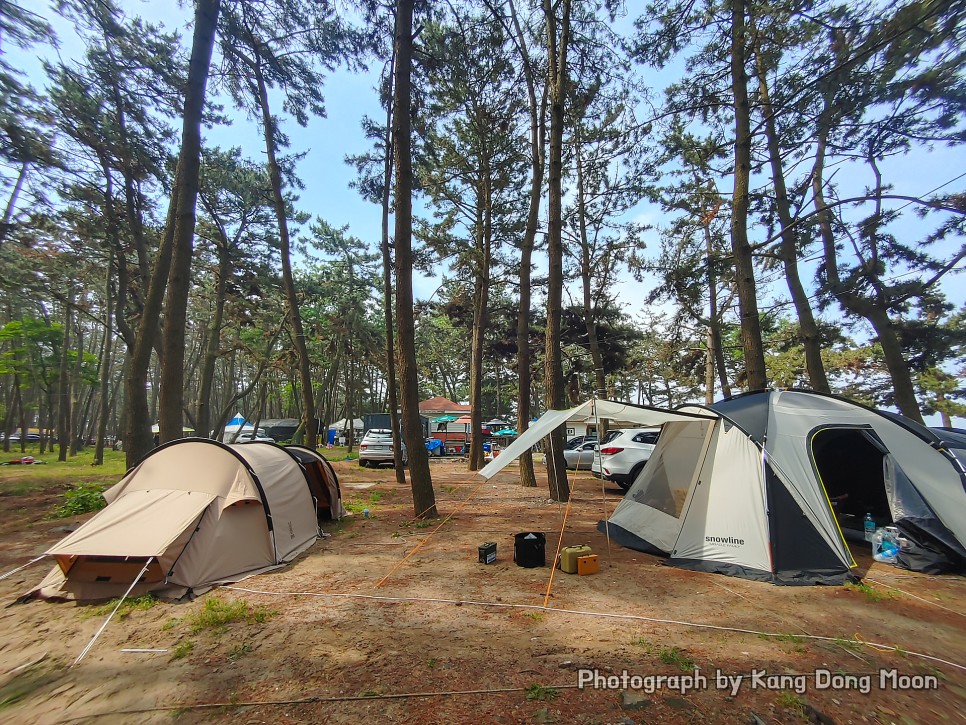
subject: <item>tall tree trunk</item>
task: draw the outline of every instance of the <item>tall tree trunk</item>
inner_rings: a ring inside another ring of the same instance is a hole
[[[110,394],[111,372],[113,361],[113,344],[112,271],[114,255],[113,250],[109,252],[105,285],[104,320],[104,342],[99,379],[100,394],[98,420],[93,465],[103,465],[110,405]]]
[[[179,165],[184,165],[181,183],[176,189],[177,199],[172,242],[172,253],[163,323],[159,421],[161,443],[184,437],[184,356],[187,306],[189,295],[201,153],[201,119],[221,0],[198,0],[195,11],[195,26],[189,70],[189,90],[185,105],[183,134]]]
[[[755,52],[760,97],[774,189],[776,209],[781,227],[780,253],[789,290],[799,321],[800,335],[804,349],[806,369],[812,389],[825,393],[831,392],[821,356],[821,342],[818,328],[799,272],[798,261],[798,246],[793,216],[785,182],[781,148],[775,121],[775,112],[771,103],[765,65],[760,47]],[[757,39],[757,30],[753,21],[750,28]]]
[[[471,436],[467,470],[476,471],[483,467],[484,460],[482,426],[483,421],[482,406],[482,393],[484,372],[483,363],[483,352],[488,321],[491,259],[491,211],[490,171],[487,159],[482,159],[482,181],[478,194],[477,247],[474,273],[475,279],[473,322],[471,337],[470,379]]]
[[[253,69],[257,85],[262,116],[263,131],[275,211],[278,224],[283,283],[287,303],[289,320],[292,327],[292,338],[296,353],[302,401],[302,423],[306,447],[315,448],[317,444],[318,422],[315,416],[314,392],[311,374],[311,367],[291,262],[291,245],[287,219],[286,203],[283,195],[281,171],[276,158],[275,137],[275,126],[270,109],[267,85],[262,72],[259,50],[256,45]]]
[[[562,369],[561,346],[561,317],[563,278],[562,213],[562,157],[564,114],[564,103],[566,96],[567,62],[570,28],[571,0],[561,0],[560,34],[558,40],[555,6],[550,0],[544,0],[544,11],[547,27],[547,46],[549,62],[550,106],[550,121],[548,213],[548,282],[545,348],[545,396],[547,409],[561,409],[565,407],[565,386]],[[548,482],[551,499],[565,502],[569,497],[569,485],[563,453],[564,431],[559,427],[550,436],[550,449],[548,453]]]
[[[600,348],[595,317],[592,290],[592,273],[590,244],[587,231],[583,163],[579,127],[575,141],[576,147],[577,201],[577,211],[581,253],[581,274],[584,324],[588,335],[588,340],[594,371],[594,387],[597,398],[606,399],[607,394],[602,355]],[[598,432],[601,436],[606,433],[606,429]]]
[[[531,408],[531,382],[532,378],[530,340],[532,254],[539,221],[541,194],[544,172],[543,151],[544,147],[543,118],[545,113],[548,85],[544,85],[543,101],[538,107],[535,73],[513,0],[509,0],[509,6],[514,33],[522,60],[527,89],[530,126],[530,143],[531,165],[530,192],[527,221],[520,249],[519,292],[519,305],[516,328],[518,393],[517,400],[517,431],[520,435],[529,427]],[[529,449],[519,459],[520,485],[527,487],[537,487],[532,455]]]
[[[759,316],[752,250],[748,238],[749,192],[752,137],[750,126],[750,108],[748,96],[748,80],[745,66],[746,56],[745,0],[732,0],[731,69],[735,116],[735,153],[731,241],[736,271],[742,337],[748,390],[759,390],[767,388],[767,381]]]
[[[415,345],[415,322],[413,310],[412,197],[413,177],[411,143],[411,118],[412,90],[411,85],[412,65],[414,0],[399,0],[396,11],[395,44],[394,123],[394,153],[396,173],[395,196],[395,234],[397,281],[397,314],[398,356],[404,437],[407,445],[415,516],[433,518],[438,517],[429,464],[419,413],[419,384]]]
[[[395,478],[398,483],[406,483],[406,474],[403,464],[402,445],[402,435],[399,412],[399,396],[394,343],[393,267],[390,244],[389,224],[393,163],[392,121],[393,117],[393,94],[390,86],[394,81],[395,58],[394,51],[389,66],[390,90],[386,103],[386,131],[383,185],[381,209],[382,213],[381,222],[381,248],[383,268],[383,308],[386,337],[387,391],[389,413],[393,439],[394,468]]]
[[[182,199],[192,202],[193,217],[193,201],[197,193],[200,146],[200,132],[206,85],[220,4],[220,0],[198,0],[195,15],[195,24],[184,110],[182,149],[179,155],[164,233],[155,258],[155,266],[145,298],[134,347],[130,354],[125,390],[126,409],[124,445],[128,467],[132,466],[152,448],[151,419],[146,388],[151,357],[171,265],[174,241],[180,212],[178,207]],[[181,427],[181,405],[175,415],[169,415],[166,424],[169,436],[172,427]],[[187,184],[193,188],[183,192],[182,187]],[[180,391],[176,396],[180,402],[182,395]]]
[[[84,340],[83,329],[78,320],[74,323],[76,334],[76,356],[71,374],[69,391],[71,402],[70,414],[68,418],[69,444],[69,456],[76,456],[84,439],[83,432],[83,419],[86,415],[86,406],[81,404],[83,387],[82,382],[82,375],[84,359]]]
[[[218,246],[218,257],[219,261],[215,289],[215,308],[207,329],[207,339],[200,372],[198,393],[196,402],[195,427],[198,435],[209,437],[212,433],[211,408],[211,397],[216,365],[220,350],[220,334],[224,317],[228,278],[232,272],[230,248],[227,238],[223,237]]]
[[[719,309],[717,293],[717,276],[715,270],[715,259],[713,249],[713,241],[710,227],[711,219],[707,219],[703,226],[705,236],[707,264],[707,276],[709,292],[709,342],[713,349],[715,364],[718,372],[723,398],[730,398],[732,391],[727,375],[721,332],[721,319]]]
[[[71,312],[73,304],[74,294],[72,283],[68,283],[68,290],[64,305],[64,329],[58,380],[57,431],[59,448],[58,455],[58,461],[66,462],[69,447],[70,427],[71,399],[69,376],[69,365]]]

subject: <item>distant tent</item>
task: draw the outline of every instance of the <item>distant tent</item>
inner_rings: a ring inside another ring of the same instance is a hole
[[[337,518],[343,513],[336,479],[330,483],[318,469],[328,465],[313,459],[308,469],[301,461],[307,454],[267,443],[227,445],[207,439],[191,438],[173,441],[154,450],[128,472],[120,482],[103,494],[109,505],[46,552],[58,563],[33,594],[50,598],[103,599],[122,595],[148,561],[152,562],[133,594],[155,591],[164,596],[179,597],[190,591],[199,593],[219,583],[231,582],[284,565],[318,540],[317,505],[325,505]]]
[[[226,425],[226,427],[237,428],[247,425],[247,422],[245,418],[240,412],[236,412],[236,414],[230,419]]]
[[[687,406],[671,411],[593,400],[570,411],[549,411],[480,473],[489,478],[516,456],[577,412],[639,425],[662,425],[661,437],[649,461],[608,521],[600,526],[624,546],[669,556],[667,564],[694,570],[721,573],[780,584],[841,583],[855,578],[851,571],[855,564],[845,540],[848,531],[861,529],[864,513],[871,513],[880,527],[894,522],[910,542],[898,561],[908,568],[933,572],[961,568],[966,560],[966,472],[949,447],[927,429],[863,407],[842,398],[803,391],[764,391],[735,397],[710,406]]]
[[[329,426],[329,430],[333,430],[341,432],[348,430],[350,421],[347,419],[340,419]],[[364,421],[359,418],[352,419],[352,428],[354,432],[361,433],[364,428]]]

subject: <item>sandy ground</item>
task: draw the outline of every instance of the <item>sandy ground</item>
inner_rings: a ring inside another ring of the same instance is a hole
[[[358,515],[326,528],[327,536],[289,566],[185,603],[160,603],[113,621],[81,664],[69,667],[105,619],[101,607],[35,601],[0,609],[0,721],[12,723],[311,723],[404,722],[427,723],[747,723],[804,722],[933,723],[966,721],[966,669],[919,657],[916,653],[966,665],[966,578],[922,576],[873,562],[863,550],[854,552],[879,601],[863,591],[834,587],[782,587],[665,567],[658,558],[609,545],[595,524],[618,503],[621,493],[580,472],[563,535],[563,545],[588,543],[601,558],[601,572],[584,578],[555,571],[547,609],[543,609],[552,569],[518,567],[512,562],[513,534],[529,530],[546,532],[549,563],[558,544],[565,508],[546,499],[546,490],[519,487],[514,466],[488,483],[469,473],[455,459],[432,462],[441,519],[429,525],[413,520],[408,488],[395,482],[392,470],[362,470],[350,463],[337,464],[346,501],[369,506],[371,519]],[[0,491],[0,573],[34,557],[76,520],[45,520],[57,493],[6,497]],[[603,677],[693,674],[692,663],[708,683],[679,693],[667,686],[689,684],[666,679],[656,691],[578,688],[579,669],[597,670]],[[189,622],[211,596],[272,612],[264,621],[236,621],[222,629],[193,632]],[[0,582],[0,600],[9,603],[41,579],[48,565],[39,564]],[[935,683],[936,689],[906,691],[881,687],[880,670]],[[478,563],[477,546],[486,540],[498,543],[498,561],[488,566]],[[851,674],[853,690],[821,686],[815,671],[841,678]],[[717,688],[717,677],[745,675],[736,690]],[[755,672],[783,678],[751,680]],[[123,649],[157,649],[163,652],[131,653]],[[890,649],[876,649],[861,642],[883,643]]]

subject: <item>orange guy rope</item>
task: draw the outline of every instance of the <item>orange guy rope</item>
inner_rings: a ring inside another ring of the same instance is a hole
[[[546,592],[543,606],[547,607],[549,599],[556,568],[556,563],[559,556],[567,520],[571,506],[572,498],[576,476],[576,470],[575,468],[574,477],[570,482],[567,505],[564,511],[560,533],[554,557],[551,563],[551,573]]]
[[[449,515],[412,549],[405,557],[395,564],[387,574],[375,584],[375,587],[381,587],[392,575],[397,570],[421,548],[438,530],[463,509],[476,494],[488,481],[484,480],[475,488],[470,493],[456,509]]]

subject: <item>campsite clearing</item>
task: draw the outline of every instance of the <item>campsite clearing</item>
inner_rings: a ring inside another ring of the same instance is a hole
[[[182,604],[142,600],[122,609],[80,665],[69,667],[106,617],[104,606],[36,601],[4,609],[0,622],[0,716],[6,722],[200,723],[321,722],[515,723],[728,722],[805,722],[811,707],[838,722],[960,723],[966,704],[966,670],[917,656],[922,653],[966,667],[966,578],[919,575],[873,562],[863,547],[851,547],[865,581],[861,587],[788,587],[662,566],[659,558],[609,544],[595,524],[612,513],[622,493],[582,472],[573,475],[575,490],[562,545],[589,544],[600,557],[600,573],[582,578],[555,571],[547,608],[543,608],[552,569],[516,567],[511,560],[515,532],[545,532],[548,564],[554,557],[565,508],[547,500],[545,488],[520,488],[514,465],[487,482],[445,458],[432,464],[441,516],[429,525],[413,519],[409,487],[395,483],[393,470],[362,470],[352,461],[336,463],[346,509],[371,511],[322,528],[329,534],[288,566]],[[45,516],[60,503],[63,486],[15,487],[0,479],[0,573],[28,562],[92,514],[53,521]],[[4,604],[34,587],[49,566],[41,562],[0,582]],[[477,548],[485,540],[498,543],[496,564],[478,564]],[[937,689],[902,690],[901,685],[932,686]],[[647,688],[622,693],[625,684]]]

